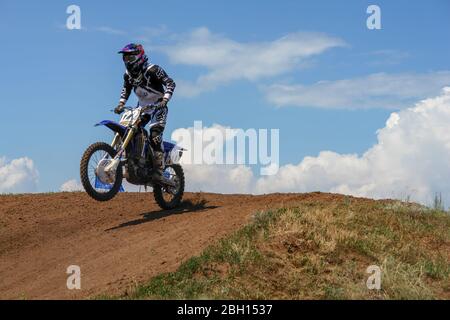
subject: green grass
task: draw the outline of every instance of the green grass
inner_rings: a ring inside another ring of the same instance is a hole
[[[450,299],[450,214],[438,209],[430,209],[414,204],[395,201],[375,201],[342,196],[340,201],[326,202],[305,200],[293,207],[257,213],[251,223],[207,248],[202,254],[186,261],[174,272],[159,275],[120,298],[143,299],[363,299]],[[379,265],[382,271],[382,290],[368,290],[366,286],[367,277],[366,268],[371,265]]]

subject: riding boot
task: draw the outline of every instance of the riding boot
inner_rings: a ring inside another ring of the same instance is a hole
[[[154,167],[153,180],[156,182],[163,182],[164,180],[163,176],[164,166],[164,157],[163,152],[159,151],[155,151],[154,154]]]

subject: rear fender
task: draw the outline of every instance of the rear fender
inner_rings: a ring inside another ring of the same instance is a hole
[[[179,163],[181,157],[183,153],[183,151],[187,150],[183,148],[172,143],[165,141],[164,140],[163,145],[165,156],[165,161],[166,165],[174,164]]]

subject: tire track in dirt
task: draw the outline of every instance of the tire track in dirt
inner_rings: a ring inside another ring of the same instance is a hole
[[[83,193],[55,193],[0,196],[0,299],[73,299],[94,297],[101,294],[120,294],[160,273],[174,270],[186,259],[201,252],[208,245],[244,225],[255,212],[311,198],[329,201],[339,196],[318,193],[308,194],[275,194],[258,196],[246,195],[229,195],[198,193],[187,193],[181,208],[169,211],[161,211],[154,201],[152,193],[122,193],[109,202],[96,202]],[[69,265],[79,265],[81,269],[81,290],[68,290],[66,286],[67,275],[66,270]]]

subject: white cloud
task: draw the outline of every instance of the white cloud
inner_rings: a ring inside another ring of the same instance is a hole
[[[101,26],[94,29],[97,31],[103,32],[112,35],[127,35],[127,32],[121,30],[106,26]]]
[[[323,81],[310,85],[291,85],[277,84],[266,87],[264,90],[268,101],[278,106],[316,107],[321,108],[338,108],[355,109],[380,108],[397,109],[406,107],[415,101],[438,94],[440,89],[444,86],[450,85],[450,71],[442,71],[419,74],[393,74],[379,73],[357,78],[337,80],[335,81]]]
[[[360,156],[353,154],[340,154],[328,151],[321,152],[318,157],[307,157],[297,165],[290,165],[280,168],[278,175],[259,179],[256,185],[256,192],[291,191],[302,191],[319,190],[379,198],[391,197],[404,199],[409,196],[418,201],[425,203],[431,203],[434,193],[441,192],[449,205],[450,199],[450,167],[448,163],[450,159],[450,130],[448,126],[450,119],[450,88],[446,88],[440,96],[422,101],[415,106],[401,111],[392,113],[385,126],[378,131],[378,143]]]
[[[157,47],[155,48],[167,54],[172,63],[203,67],[207,69],[207,73],[199,76],[195,82],[178,81],[179,85],[178,93],[187,96],[192,96],[215,88],[220,85],[228,83],[234,80],[245,80],[254,81],[260,79],[272,77],[293,71],[301,65],[308,58],[321,53],[329,49],[346,45],[343,40],[320,33],[299,32],[289,34],[273,41],[265,42],[253,42],[245,43],[232,40],[224,36],[212,33],[207,28],[203,27],[181,36],[175,36],[175,44]]]
[[[60,190],[62,192],[71,192],[82,191],[84,190],[82,185],[76,179],[72,179],[65,182],[61,185]]]
[[[243,166],[237,167],[194,165],[186,168],[187,183],[192,191],[202,190],[229,193],[239,192],[260,193],[285,192],[308,192],[313,191],[334,192],[374,198],[395,198],[404,199],[409,198],[429,205],[436,193],[441,193],[446,204],[450,205],[450,128],[450,87],[444,89],[441,95],[421,101],[414,106],[391,114],[384,128],[378,130],[378,142],[362,155],[352,154],[341,154],[330,151],[323,151],[316,157],[306,157],[298,164],[289,164],[281,167],[276,175],[265,177],[255,177],[249,168]]]
[[[253,178],[252,170],[244,165],[199,165],[193,164],[196,162],[194,155],[197,149],[203,159],[205,157],[206,145],[215,145],[210,138],[216,137],[217,133],[224,139],[221,141],[217,140],[217,146],[222,149],[227,141],[233,138],[225,133],[229,131],[233,133],[235,129],[217,124],[214,124],[210,127],[200,127],[180,128],[173,131],[171,137],[181,147],[187,149],[182,157],[180,162],[184,169],[186,180],[186,191],[201,191],[223,193],[248,193],[252,191],[251,186]],[[199,146],[199,141],[203,146]]]
[[[250,168],[243,165],[189,165],[183,165],[186,181],[186,190],[194,192],[201,191],[205,192],[226,193],[252,193],[253,174]]]
[[[152,188],[150,187],[149,186],[146,190],[145,186],[139,185],[134,185],[128,182],[124,179],[122,184],[122,188],[123,186],[125,192],[152,192]]]
[[[26,157],[16,159],[9,161],[4,157],[0,157],[0,193],[23,193],[36,191],[39,174],[32,160]]]
[[[181,159],[182,165],[203,164],[215,164],[220,165],[225,164],[237,173],[242,164],[260,165],[260,173],[265,175],[276,173],[279,166],[279,129],[271,130],[250,128],[245,130],[241,129],[226,127],[218,124],[214,124],[210,127],[203,127],[202,121],[194,121],[194,127],[187,128],[180,128],[174,131],[171,136],[172,140],[176,141],[179,146],[187,150]],[[241,190],[247,190],[246,187]],[[247,172],[251,173],[251,169]]]
[[[157,26],[140,28],[138,34],[135,39],[136,40],[150,46],[153,42],[156,39],[161,40],[159,39],[163,36],[167,36],[169,34],[169,30],[167,26],[165,25],[159,25]]]
[[[381,49],[383,50],[378,50],[363,54],[369,58],[370,58],[368,64],[373,66],[392,65],[398,64],[409,58],[410,54],[408,52],[390,49]]]

